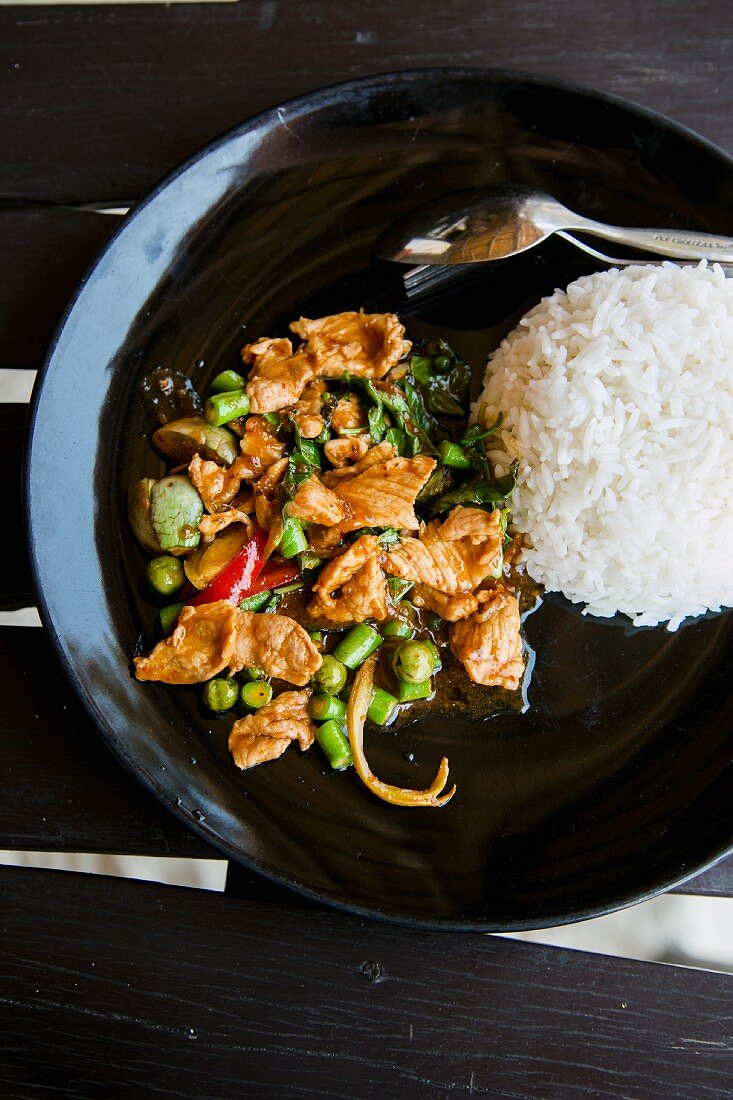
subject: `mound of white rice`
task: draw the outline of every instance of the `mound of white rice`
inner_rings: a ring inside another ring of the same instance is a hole
[[[502,410],[505,419],[491,456],[501,474],[515,456],[521,465],[513,509],[516,524],[532,544],[524,556],[531,575],[549,590],[560,591],[598,617],[624,612],[638,625],[649,626],[667,620],[671,631],[686,617],[733,605],[733,284],[718,266],[687,268],[668,263],[652,267],[637,266],[585,276],[544,300],[525,317],[489,360],[485,388],[476,408],[485,400],[492,417]]]

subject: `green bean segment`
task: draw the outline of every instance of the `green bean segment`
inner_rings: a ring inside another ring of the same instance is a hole
[[[336,720],[343,721],[346,716],[346,704],[341,700],[330,694],[319,694],[311,697],[309,704],[309,714],[314,721],[320,722],[324,722],[328,720]]]
[[[207,400],[205,407],[205,417],[207,422],[215,426],[220,426],[248,414],[250,407],[250,401],[245,391],[237,389],[237,390],[215,393]]]
[[[244,390],[246,383],[245,378],[237,372],[231,369],[227,369],[217,374],[210,384],[209,389],[210,393],[214,394]]]
[[[330,719],[316,730],[316,739],[324,752],[333,770],[342,770],[354,763],[349,741],[345,733],[343,726],[336,721]]]
[[[239,604],[239,608],[246,611],[255,612],[261,609],[267,603],[271,596],[270,592],[266,590],[244,598]]]
[[[433,641],[428,639],[423,642],[428,648],[433,656],[433,673],[439,672],[442,668],[442,660],[437,646]]]
[[[237,701],[239,694],[239,686],[235,680],[230,678],[218,678],[210,681],[206,684],[203,694],[203,700],[206,706],[213,712],[223,712],[232,708]]]
[[[385,725],[390,721],[398,704],[397,698],[381,688],[375,687],[372,692],[372,697],[370,705],[367,711],[367,718],[371,721],[378,725]]]
[[[308,541],[299,520],[291,517],[286,517],[283,526],[282,534],[278,547],[279,552],[283,558],[291,558],[307,550],[308,545]]]
[[[383,638],[377,631],[365,624],[361,623],[353,627],[341,641],[334,651],[334,657],[352,670],[358,668],[383,642]]]
[[[299,563],[301,570],[305,571],[319,568],[321,564],[323,564],[324,559],[317,555],[309,551],[305,551],[300,554],[299,559]]]
[[[407,641],[399,645],[394,653],[392,662],[393,670],[397,679],[403,683],[414,684],[428,680],[433,671],[434,661],[434,654],[426,643],[417,641]]]
[[[415,632],[414,628],[408,623],[402,620],[390,620],[383,625],[382,632],[385,638],[392,638],[413,639]]]
[[[181,602],[177,602],[161,608],[158,613],[159,624],[163,634],[167,635],[171,633],[177,621],[179,615],[186,603]]]
[[[417,683],[400,683],[397,698],[400,703],[409,703],[417,700],[428,699],[432,695],[433,689],[432,682],[430,679]]]
[[[451,468],[462,470],[469,470],[473,467],[471,461],[465,450],[459,444],[446,441],[442,441],[439,446],[440,457],[444,465]]]

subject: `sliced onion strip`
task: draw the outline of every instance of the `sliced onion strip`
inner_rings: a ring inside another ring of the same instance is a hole
[[[455,792],[455,785],[445,794],[441,794],[448,780],[449,770],[447,757],[442,758],[434,781],[426,790],[417,790],[390,785],[378,779],[371,770],[365,758],[363,746],[363,731],[367,710],[371,701],[376,653],[364,662],[357,672],[350,695],[347,716],[347,728],[356,771],[362,781],[373,794],[389,803],[402,806],[441,807],[449,801]]]
[[[273,517],[269,532],[267,541],[262,554],[263,564],[266,563],[278,545],[282,537],[283,528],[284,524],[282,514],[278,512]]]

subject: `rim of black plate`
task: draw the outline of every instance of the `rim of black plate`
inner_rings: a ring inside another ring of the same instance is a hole
[[[373,908],[344,901],[298,883],[242,853],[228,841],[184,809],[158,781],[124,753],[121,744],[75,672],[56,631],[48,609],[41,572],[32,536],[31,497],[32,456],[41,394],[62,333],[83,289],[129,225],[175,181],[212,153],[267,122],[282,125],[305,108],[321,106],[351,90],[396,85],[422,77],[482,78],[492,84],[519,84],[560,91],[616,107],[680,137],[733,169],[733,156],[687,126],[624,97],[580,83],[519,70],[476,66],[427,66],[414,69],[375,74],[329,84],[275,104],[251,116],[220,134],[176,165],[132,207],[106,241],[75,288],[56,327],[34,387],[30,404],[22,476],[24,530],[39,613],[65,674],[101,736],[127,770],[188,829],[197,834],[216,851],[287,890],[345,913],[404,927],[441,931],[490,933],[532,930],[575,923],[621,910],[666,893],[715,866],[733,853],[733,839],[703,864],[650,887],[647,891],[619,895],[618,904],[585,908],[571,915],[556,914],[538,919],[497,924],[489,920],[451,920],[395,915]]]

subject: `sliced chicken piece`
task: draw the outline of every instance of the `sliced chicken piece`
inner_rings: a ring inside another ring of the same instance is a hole
[[[352,466],[336,470],[326,471],[323,475],[323,481],[329,487],[334,488],[345,479],[355,477],[373,467],[397,457],[397,447],[385,440],[377,445],[369,448],[362,459]]]
[[[502,587],[497,587],[480,610],[467,619],[456,623],[450,628],[450,642],[453,653],[464,665],[469,676],[474,682],[488,686],[500,686],[510,690],[518,689],[524,670],[521,641],[519,605],[517,598]]]
[[[203,459],[197,453],[191,460],[188,467],[188,473],[191,481],[198,491],[208,512],[215,513],[224,509],[232,502],[239,492],[243,481],[250,480],[257,475],[248,459],[241,457],[236,458],[230,467],[225,468],[212,461]]]
[[[435,467],[435,460],[422,454],[414,457],[398,457],[373,465],[354,477],[344,478],[334,491],[346,506],[348,518],[340,526],[342,531],[355,530],[363,526],[378,527],[391,527],[401,530],[418,530],[419,522],[414,510],[416,497]]]
[[[331,594],[344,586],[362,567],[371,557],[379,558],[381,550],[377,535],[363,535],[357,539],[343,552],[323,567],[318,575],[313,591],[319,595],[328,603],[331,599]]]
[[[315,738],[315,727],[308,713],[310,690],[284,692],[252,714],[238,720],[234,725],[229,736],[228,747],[236,765],[242,769],[248,769],[260,763],[278,758],[293,741],[297,741],[303,751],[309,748]]]
[[[157,681],[179,685],[199,683],[218,675],[231,661],[238,641],[238,609],[223,600],[199,606],[186,606],[181,611],[176,628],[171,636],[158,643],[148,657],[139,657],[134,660],[136,677],[143,681]]]
[[[444,524],[437,519],[422,527],[419,538],[404,537],[397,546],[387,552],[385,568],[388,574],[419,583],[449,595],[471,592],[486,579],[499,573],[502,565],[502,548],[504,535],[499,510],[484,514],[486,518],[483,522],[484,542],[472,542],[475,534],[473,527],[463,539],[444,538],[444,530],[447,523],[449,535],[455,536],[458,529],[453,510]]]
[[[294,419],[301,437],[305,439],[316,439],[321,433],[324,426],[324,422],[322,416],[318,414],[300,412],[295,414]]]
[[[315,618],[323,617],[333,622],[342,624],[363,622],[367,619],[382,621],[389,617],[388,594],[386,580],[377,557],[372,557],[358,570],[351,580],[344,585],[339,594],[326,605],[318,596],[309,605],[308,612]]]
[[[288,515],[303,521],[326,526],[337,525],[344,517],[344,506],[335,493],[324,486],[319,477],[313,474],[304,482],[299,487],[292,502],[287,507]]]
[[[315,596],[308,608],[308,614],[315,618],[326,618],[335,623],[363,622],[367,617],[381,621],[389,616],[387,583],[380,565],[381,548],[376,536],[368,535],[359,538],[341,554],[322,568],[314,588]]]
[[[251,412],[259,414],[278,411],[296,403],[309,383],[316,377],[317,370],[309,355],[303,350],[293,353],[291,340],[263,338],[242,348],[242,359],[251,367],[245,391],[250,399]]]
[[[488,512],[482,509],[460,505],[453,508],[443,523],[441,529],[441,538],[448,541],[459,541],[465,539],[475,545],[493,541],[496,535],[497,523],[501,522],[499,510]]]
[[[284,680],[297,686],[305,685],[313,674],[321,667],[322,657],[309,635],[295,620],[285,615],[273,614],[260,614],[238,610],[235,646],[228,662],[232,675],[246,667],[260,667],[269,676]]]
[[[282,458],[271,465],[268,469],[253,485],[255,515],[259,526],[269,532],[274,516],[279,513],[281,508],[280,485],[288,465],[288,458]]]
[[[331,427],[339,436],[343,430],[349,431],[359,428],[366,428],[367,422],[367,414],[357,394],[348,394],[338,400],[334,409],[331,420]]]
[[[325,443],[324,450],[326,457],[333,467],[340,468],[351,466],[364,458],[371,446],[370,436],[351,436],[336,439],[332,439]]]
[[[250,536],[252,532],[252,522],[249,515],[254,511],[254,501],[251,497],[249,501],[240,501],[236,507],[227,507],[222,511],[212,515],[204,515],[198,525],[204,543],[210,543],[218,533],[235,523],[240,523],[247,527]]]
[[[346,373],[377,379],[384,377],[392,367],[411,350],[411,343],[404,338],[405,328],[394,314],[366,314],[362,311],[341,313],[314,320],[303,318],[289,325],[292,331],[306,341],[306,352],[315,365],[319,377],[337,378]]]
[[[479,608],[479,600],[469,592],[451,596],[424,585],[417,583],[411,593],[411,598],[415,606],[432,611],[448,622],[455,622],[467,618]]]
[[[253,464],[253,468],[262,473],[283,456],[285,449],[285,443],[279,440],[268,422],[262,416],[254,415],[247,418],[245,429],[240,442],[240,449],[243,455],[251,459]]]
[[[323,408],[323,395],[327,389],[327,384],[320,379],[316,379],[308,384],[303,393],[294,410],[295,415],[303,413],[320,414]]]

